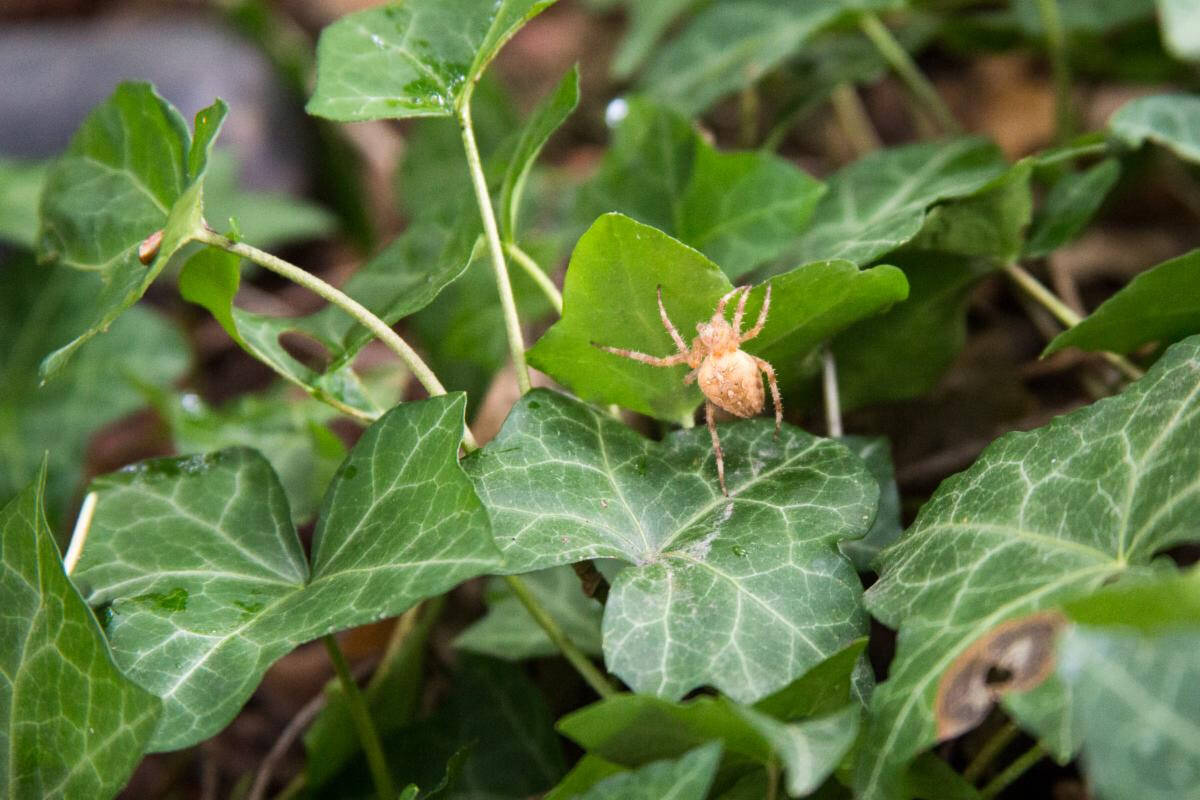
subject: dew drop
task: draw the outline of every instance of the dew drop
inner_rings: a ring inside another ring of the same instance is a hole
[[[613,99],[606,107],[604,115],[606,125],[610,128],[615,128],[626,118],[629,112],[629,106],[628,101],[623,98],[619,97]]]

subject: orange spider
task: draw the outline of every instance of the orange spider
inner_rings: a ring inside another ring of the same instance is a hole
[[[768,362],[741,350],[740,345],[758,335],[766,322],[772,287],[768,283],[763,304],[754,327],[742,334],[741,327],[750,286],[739,286],[721,298],[711,319],[696,325],[698,334],[689,349],[668,316],[663,304],[661,286],[657,290],[658,306],[663,324],[678,349],[679,353],[665,357],[657,357],[631,350],[591,343],[608,352],[657,367],[670,367],[685,363],[693,369],[684,378],[685,385],[697,381],[706,399],[705,409],[707,425],[712,438],[721,490],[728,497],[724,474],[723,454],[715,425],[713,405],[740,417],[747,418],[761,412],[765,399],[760,371],[766,375],[774,404],[777,436],[781,427],[782,407],[774,370]],[[726,305],[738,292],[742,292],[731,323],[724,318]]]

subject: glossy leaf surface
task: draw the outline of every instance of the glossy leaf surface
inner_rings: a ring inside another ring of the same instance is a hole
[[[1109,121],[1109,129],[1114,136],[1133,147],[1138,147],[1147,141],[1163,146],[1182,159],[1200,163],[1200,96],[1184,94],[1166,94],[1144,97],[1128,102],[1115,112]]]

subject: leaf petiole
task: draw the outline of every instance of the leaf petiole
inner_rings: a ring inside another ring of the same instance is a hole
[[[909,54],[874,12],[861,13],[859,20],[860,28],[927,112],[947,134],[960,135],[963,129],[933,85],[920,69]]]
[[[393,800],[397,794],[386,762],[378,732],[371,717],[361,692],[350,671],[344,656],[333,634],[327,634],[322,639],[340,683],[367,759],[378,797],[382,800]]]

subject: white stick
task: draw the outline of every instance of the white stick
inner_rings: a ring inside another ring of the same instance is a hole
[[[98,495],[95,491],[86,495],[77,518],[67,552],[63,561],[65,571],[68,576],[73,572],[82,554],[83,548],[87,538],[98,501]]]

